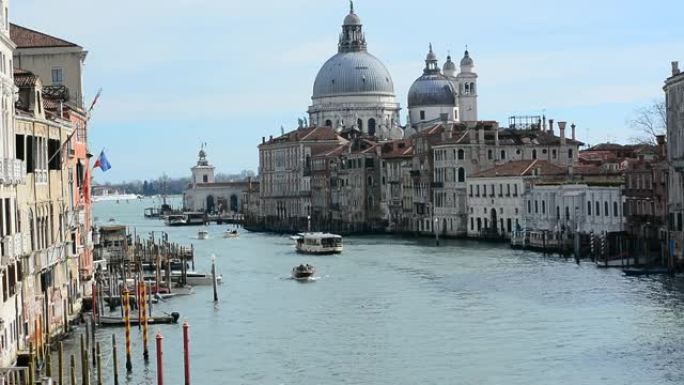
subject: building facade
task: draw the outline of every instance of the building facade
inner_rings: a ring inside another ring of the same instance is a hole
[[[667,222],[668,228],[669,251],[674,260],[681,262],[684,257],[684,150],[684,74],[680,71],[678,62],[672,62],[672,75],[665,82],[664,90],[666,98],[667,124],[667,157],[669,166]]]

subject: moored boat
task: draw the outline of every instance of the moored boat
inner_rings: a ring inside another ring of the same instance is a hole
[[[148,324],[168,324],[177,323],[180,316],[179,312],[172,312],[172,313],[159,316],[153,316],[148,318],[147,321]],[[124,318],[116,316],[100,316],[98,321],[101,326],[125,326],[125,322]],[[129,319],[130,325],[137,325],[142,321],[136,317],[132,317]]]
[[[296,250],[301,253],[312,254],[331,254],[340,253],[343,251],[342,236],[335,234],[316,232],[318,233],[310,233],[301,233],[290,238],[296,241]]]
[[[213,283],[213,278],[211,274],[202,273],[196,272],[186,272],[186,284],[193,286],[211,286]],[[182,273],[176,272],[172,272],[171,277],[171,281],[179,282],[182,278]],[[216,278],[217,284],[222,284],[222,275],[217,274]]]
[[[305,264],[301,264],[292,269],[291,274],[293,279],[302,280],[307,280],[313,278],[315,271],[314,266],[308,264],[304,265]]]
[[[187,221],[187,216],[186,216],[182,214],[174,214],[172,215],[168,215],[165,220],[166,225],[169,226],[182,226],[186,225]]]
[[[224,234],[224,237],[227,238],[238,238],[239,236],[239,234],[237,230],[226,230]]]

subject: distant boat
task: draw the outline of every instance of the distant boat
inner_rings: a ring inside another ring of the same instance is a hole
[[[315,233],[307,232],[309,233],[300,233],[290,238],[296,241],[296,250],[301,253],[310,254],[331,254],[340,253],[343,251],[342,236],[336,234],[324,233],[319,232]]]
[[[111,191],[107,189],[103,189],[99,194],[93,194],[91,198],[93,202],[110,201],[126,201],[130,200],[141,199],[142,197],[138,195],[134,194],[121,193],[117,190]]]
[[[224,237],[227,238],[238,238],[239,236],[239,234],[237,230],[226,230],[224,234]]]
[[[209,234],[207,230],[200,230],[198,233],[198,239],[201,240],[205,240],[209,238]]]
[[[209,286],[213,285],[213,278],[211,274],[201,273],[192,271],[188,271],[186,274],[186,284],[193,286]],[[171,280],[176,282],[180,281],[182,277],[182,273],[178,272],[172,272],[171,276]],[[216,277],[217,284],[222,284],[222,275],[218,274]]]

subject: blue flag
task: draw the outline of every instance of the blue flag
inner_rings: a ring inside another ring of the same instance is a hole
[[[108,160],[104,152],[105,151],[102,151],[99,156],[94,165],[93,168],[97,168],[97,167],[101,168],[102,171],[105,172],[111,168],[111,165]]]

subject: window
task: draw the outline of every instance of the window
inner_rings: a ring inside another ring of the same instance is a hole
[[[555,159],[557,158],[557,151],[558,150],[554,149],[552,151],[552,158]]]
[[[463,160],[464,158],[464,150],[460,149],[458,151],[458,158],[459,160]]]
[[[566,220],[569,220],[570,218],[570,210],[568,206],[566,206],[565,209],[565,214]]]
[[[531,212],[531,200],[528,200],[527,209],[528,214],[532,213]]]
[[[371,118],[368,122],[368,133],[370,136],[374,136],[375,135],[376,127],[376,123],[375,119]]]
[[[532,158],[533,160],[537,159],[537,151],[538,150],[534,149],[532,151]]]
[[[590,216],[592,215],[592,206],[590,201],[588,201],[587,204],[587,215]]]
[[[357,119],[357,128],[360,130],[358,131],[363,131],[363,121],[361,119]]]
[[[469,196],[472,197],[473,197],[473,187],[471,184],[469,187]]]
[[[465,169],[463,168],[459,168],[458,171],[458,182],[464,182],[465,180]]]
[[[49,170],[61,170],[61,160],[60,145],[60,141],[55,139],[48,139],[48,158],[49,162],[48,167]]]
[[[514,184],[514,192],[513,196],[516,197],[518,196],[518,185],[516,184]]]
[[[470,219],[470,226],[471,230],[474,230],[474,219],[472,216]]]
[[[506,154],[504,150],[501,150],[500,154],[500,158],[501,160],[505,160],[506,158]]]
[[[539,211],[539,205],[537,200],[535,200],[535,213],[538,213]]]
[[[479,197],[480,195],[480,185],[476,185],[476,196]],[[471,187],[472,189],[472,186]]]
[[[600,203],[601,202],[597,201],[595,203],[595,214],[596,216],[600,216]]]
[[[559,221],[560,219],[560,208],[558,205],[556,208],[556,216]]]
[[[328,119],[328,120],[325,121],[325,126],[328,127],[332,127],[332,121]]]
[[[495,186],[496,185],[492,184],[490,186],[490,197],[494,197],[495,195]]]
[[[617,202],[613,202],[613,207],[614,217],[618,217],[618,204]]]
[[[604,204],[604,216],[609,216],[609,205],[607,201],[605,201]]]
[[[55,85],[62,85],[63,81],[63,69],[59,67],[54,67],[56,68],[52,68],[52,73],[51,71],[52,77],[52,84]]]
[[[568,149],[568,158],[571,159],[573,158],[573,151],[572,149]]]
[[[426,111],[422,110],[420,112],[420,120],[425,120],[425,112]]]
[[[503,185],[501,184],[499,184],[499,192],[498,196],[501,197],[503,197]]]
[[[208,183],[208,175],[204,174],[206,175],[203,175],[203,183]]]
[[[488,159],[491,160],[493,159],[493,152],[490,148],[490,150],[488,150]]]
[[[511,196],[511,189],[510,184],[507,184],[507,191],[506,196],[509,197]]]
[[[545,214],[546,210],[545,200],[542,200],[542,214]]]

